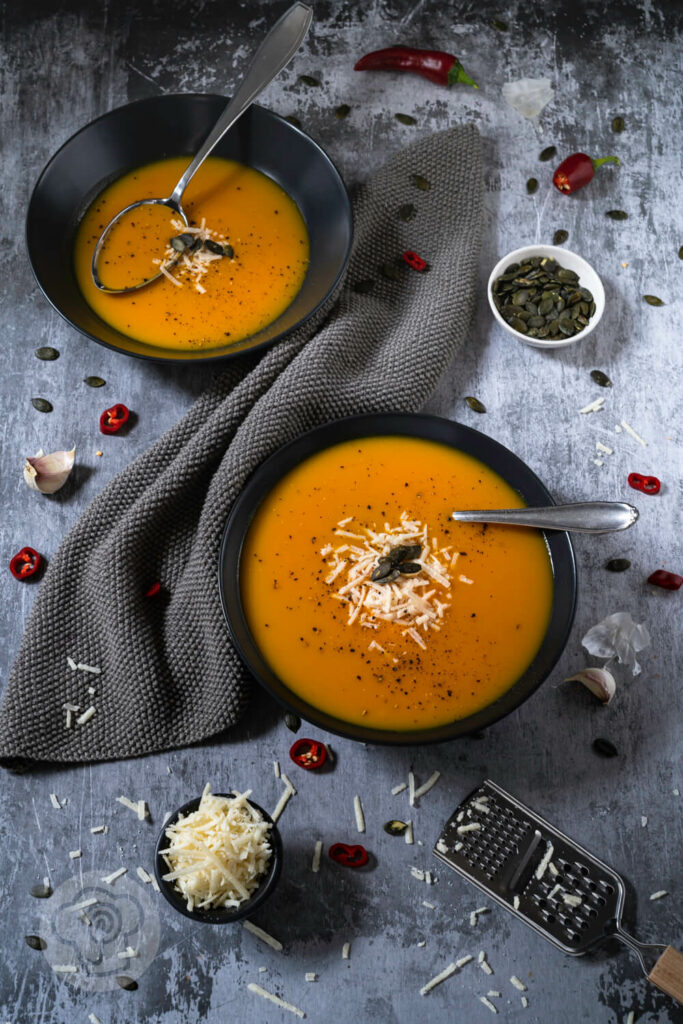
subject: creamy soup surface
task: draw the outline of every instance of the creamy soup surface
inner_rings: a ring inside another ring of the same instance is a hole
[[[510,688],[530,664],[544,639],[552,608],[553,574],[549,555],[542,533],[530,529],[452,522],[452,509],[522,507],[523,500],[502,478],[469,455],[433,442],[402,437],[377,437],[339,444],[308,459],[283,478],[260,507],[247,535],[241,562],[241,591],[250,632],[273,670],[290,689],[316,707],[345,721],[379,729],[402,730],[433,727],[468,716],[493,702]],[[388,582],[370,581],[371,572],[383,574]]]

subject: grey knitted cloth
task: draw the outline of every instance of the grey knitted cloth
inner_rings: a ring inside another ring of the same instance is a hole
[[[458,126],[422,140],[396,156],[356,193],[354,208],[356,236],[345,285],[316,319],[263,354],[238,359],[180,421],[147,452],[118,475],[91,504],[61,546],[41,584],[0,711],[0,762],[10,768],[37,762],[78,762],[135,756],[193,743],[233,727],[246,709],[251,681],[229,640],[218,593],[218,553],[226,518],[247,477],[267,456],[296,435],[332,419],[358,413],[420,410],[466,337],[473,307],[482,218],[482,172],[479,134],[473,126]],[[382,275],[380,268],[410,248],[428,260],[431,272],[421,274],[405,268],[398,283]],[[74,703],[84,710],[92,703],[97,712],[85,724],[65,728],[64,703]],[[163,582],[164,597],[153,600],[143,597],[145,586],[155,579]],[[69,668],[67,657],[102,670],[97,677]],[[407,201],[418,209],[413,221],[405,224],[396,213]],[[416,172],[429,180],[431,189],[421,192],[411,180]],[[374,279],[371,291],[354,291],[354,283]],[[86,694],[95,681],[96,697]]]

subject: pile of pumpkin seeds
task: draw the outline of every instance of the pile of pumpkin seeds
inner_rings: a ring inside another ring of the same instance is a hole
[[[507,324],[515,330],[530,337],[551,340],[561,340],[579,333],[587,326],[596,309],[593,296],[589,290],[580,286],[578,273],[563,267],[551,257],[529,257],[524,263],[511,263],[492,285],[493,301]]]

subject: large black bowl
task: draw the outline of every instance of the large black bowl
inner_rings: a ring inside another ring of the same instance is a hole
[[[135,356],[166,362],[191,362],[223,359],[271,344],[305,322],[322,306],[343,276],[354,235],[350,200],[340,175],[324,151],[303,132],[267,109],[253,104],[215,149],[215,155],[236,160],[267,174],[281,186],[297,204],[305,220],[310,240],[310,266],[300,293],[280,317],[257,334],[232,345],[203,351],[167,350],[130,339],[103,321],[87,304],[78,287],[73,266],[73,244],[76,227],[92,200],[109,184],[133,168],[165,157],[194,154],[227,103],[225,96],[188,94],[154,97],[120,107],[96,119],[71,137],[49,161],[35,186],[28,209],[26,232],[29,258],[39,286],[57,311],[76,329],[101,344]]]
[[[379,730],[350,723],[325,713],[293,693],[275,674],[261,653],[248,627],[241,600],[240,573],[243,544],[251,523],[261,503],[283,476],[311,455],[343,441],[374,436],[410,436],[438,442],[462,451],[482,461],[511,485],[529,506],[553,505],[554,501],[540,480],[525,463],[507,449],[482,433],[445,419],[426,415],[383,414],[358,416],[332,422],[303,435],[283,447],[261,465],[249,480],[232,509],[225,529],[220,556],[219,583],[224,612],[233,641],[252,674],[281,703],[304,718],[331,732],[361,741],[397,745],[410,745],[444,741],[481,730],[508,714],[529,697],[548,676],[564,649],[574,618],[577,588],[575,559],[570,539],[565,532],[545,531],[554,577],[553,608],[544,640],[532,663],[518,681],[497,700],[473,715],[437,727],[408,731]]]

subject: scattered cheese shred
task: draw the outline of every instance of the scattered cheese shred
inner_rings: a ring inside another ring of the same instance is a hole
[[[647,826],[648,820],[647,816],[641,816],[641,827],[643,827],[643,828]]]
[[[415,794],[415,779],[413,771],[409,771],[408,778],[409,798],[409,802],[410,806],[414,806]]]
[[[421,786],[415,790],[413,796],[414,800],[415,800],[427,794],[436,783],[440,777],[440,771],[434,771],[427,781]]]
[[[626,421],[622,419],[621,424],[622,428],[636,440],[641,446],[646,447],[647,443]]]
[[[493,970],[490,965],[485,959],[479,965],[482,970],[488,975],[493,975]]]
[[[443,854],[448,854],[448,847],[444,839],[440,838],[436,844],[436,850]]]
[[[125,950],[118,952],[117,956],[121,959],[130,959],[138,957],[138,951],[133,948],[128,946]]]
[[[290,784],[287,784],[271,816],[274,823],[278,821],[292,795],[296,792]]]
[[[407,788],[407,783],[400,783],[393,787],[391,791],[392,795],[397,795],[402,792]]]
[[[480,996],[479,999],[483,1004],[495,1014],[499,1013],[496,1007],[486,996]]]
[[[420,995],[423,996],[427,995],[432,989],[444,981],[455,973],[457,969],[456,963],[452,962],[443,970],[424,985],[420,990]]]
[[[101,669],[98,667],[92,666],[82,663],[78,663],[76,667],[80,671],[88,673],[97,675],[101,674]]]
[[[81,849],[76,849],[78,850],[69,851],[69,857],[72,859],[77,859],[81,858],[82,854],[82,853]]]
[[[322,850],[323,844],[321,840],[317,840],[315,845],[312,863],[312,871],[315,873],[319,872],[321,859]]]
[[[76,671],[77,669],[77,664],[74,659],[73,659],[69,656],[67,656],[67,662],[68,666],[72,671]]]
[[[666,890],[660,890],[651,894],[649,898],[651,900],[657,900],[669,894]]]
[[[354,798],[354,810],[357,830],[360,834],[365,832],[365,820],[360,798],[357,794]]]
[[[420,881],[425,881],[425,872],[418,868],[414,866],[410,868],[412,877],[413,877]]]
[[[90,828],[91,834],[106,834],[108,831],[108,826],[104,824]]]
[[[125,867],[121,867],[109,875],[102,877],[101,880],[107,884],[112,884],[119,878],[126,873],[128,869]]]
[[[143,883],[147,884],[151,882],[151,875],[141,866],[136,867],[136,873],[140,879]]]
[[[303,1019],[306,1015],[301,1009],[289,1003],[258,985],[254,983],[248,983],[248,990],[271,1002],[275,1005],[290,1012]]]
[[[554,849],[551,843],[547,841],[547,846],[546,851],[536,870],[536,879],[541,881],[551,861]]]
[[[466,955],[456,961],[456,967],[459,969],[474,959],[472,955]]]
[[[599,397],[584,407],[579,410],[579,414],[587,414],[599,411],[601,411],[603,404],[604,406],[605,398],[603,397]]]
[[[606,454],[611,455],[613,454],[613,449],[612,449],[598,441],[596,445],[597,450]]]
[[[279,761],[275,760],[277,761],[273,761],[273,766],[274,774],[276,778],[280,778],[281,774],[281,771]]]
[[[76,724],[81,725],[85,724],[94,716],[96,712],[96,708],[92,705],[76,719]]]
[[[513,906],[515,910],[518,910],[520,905],[520,897],[516,894],[513,898]]]
[[[435,909],[435,905],[432,903],[428,901],[424,900],[423,902],[422,900],[422,905],[429,909]]]
[[[276,951],[282,951],[283,947],[282,943],[278,940],[259,927],[248,920],[242,922],[244,928]]]
[[[522,995],[521,999],[522,1007],[524,1008],[528,1008],[529,1004],[528,998]],[[633,1024],[632,1020],[629,1024]]]
[[[319,978],[315,972],[306,972],[305,977],[305,982],[316,982]]]
[[[501,992],[494,990],[490,990],[487,992],[487,996],[491,998],[500,998],[501,996]]]
[[[458,826],[456,830],[458,834],[465,834],[470,832],[477,831],[481,829],[481,824],[477,822],[472,822],[467,824]]]
[[[119,796],[115,800],[130,810],[139,815],[139,801],[132,801],[124,796]]]
[[[68,908],[69,912],[76,912],[87,909],[89,907],[98,903],[98,899],[95,897],[91,897],[77,904],[73,905]]]
[[[527,987],[517,976],[513,975],[509,979],[512,985],[517,989],[522,992],[527,991]]]
[[[88,1017],[90,1024],[102,1024],[101,1020],[94,1013],[90,1013]]]
[[[62,809],[62,805],[59,800],[56,794],[52,793],[51,792],[50,797],[51,804],[54,809]]]
[[[78,972],[78,967],[75,965],[53,965],[52,968],[55,973],[72,974]]]
[[[413,845],[414,843],[413,823],[411,819],[407,824],[407,828],[404,834],[405,843],[409,845]]]
[[[577,907],[582,904],[582,899],[580,896],[571,894],[563,894],[563,900],[566,905],[572,907]]]
[[[350,955],[351,943],[347,941],[343,944],[342,951],[342,959],[349,959]]]
[[[142,821],[146,818],[147,814],[147,806],[145,800],[139,800],[137,803],[137,815],[138,819]]]

